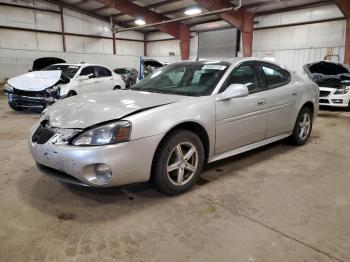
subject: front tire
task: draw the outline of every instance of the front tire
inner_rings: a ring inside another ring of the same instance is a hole
[[[311,110],[307,107],[303,107],[300,111],[297,118],[294,128],[293,133],[290,138],[290,141],[295,145],[300,146],[305,144],[309,138],[312,130],[313,120],[313,115]]]
[[[121,87],[118,85],[114,87],[113,90],[121,90]]]
[[[159,192],[168,195],[177,195],[190,190],[197,181],[203,169],[205,158],[205,151],[202,142],[198,136],[192,132],[185,130],[176,130],[168,135],[162,143],[155,156],[152,177],[152,181]]]

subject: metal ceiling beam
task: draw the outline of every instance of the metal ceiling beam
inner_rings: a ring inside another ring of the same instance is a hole
[[[180,13],[184,13],[184,11],[190,8],[196,7],[197,6],[192,6],[190,7],[180,8],[168,11],[162,12],[158,12],[156,13],[164,15],[166,16],[175,14]],[[134,21],[134,19],[127,19],[129,20],[125,20],[122,22],[126,23],[130,23]]]
[[[88,11],[92,12],[98,12],[103,11],[109,9],[109,7],[107,6],[102,6],[104,7],[101,7],[94,9]]]
[[[350,16],[350,1],[348,0],[336,0],[336,4],[338,8],[339,8],[346,18],[349,18]]]
[[[85,1],[87,0],[81,0],[79,1],[78,1],[73,4],[70,5],[72,6],[76,6],[85,2],[91,1],[92,0]]]
[[[145,4],[144,8],[151,9],[156,9],[163,6],[178,2],[180,2],[183,0],[168,0],[160,2],[154,4],[146,5]],[[115,18],[125,15],[124,13],[120,13],[122,14],[117,14],[112,17]]]
[[[98,2],[127,14],[133,17],[138,18],[138,17],[144,19],[147,24],[152,24],[157,23],[168,20],[168,17],[156,13],[144,7],[138,5],[126,0],[95,0]],[[181,56],[184,60],[189,58],[190,30],[188,26],[182,23],[178,22],[171,22],[173,23],[155,25],[158,29],[180,40],[180,44]]]
[[[95,18],[106,22],[110,22],[110,21],[109,17],[99,15],[92,12],[80,9],[66,3],[62,1],[58,0],[46,0],[49,2],[73,11],[87,15]],[[113,22],[117,25],[123,27],[127,27],[127,25],[121,22]]]
[[[305,4],[296,6],[292,6],[284,8],[277,9],[266,11],[259,12],[257,9],[255,13],[257,15],[268,15],[272,14],[288,12],[293,11],[301,10],[309,8],[313,8],[328,5],[333,4],[335,3],[331,0],[324,0],[314,3]]]

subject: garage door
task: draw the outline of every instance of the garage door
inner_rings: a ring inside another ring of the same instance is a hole
[[[198,36],[198,57],[201,58],[226,57],[237,57],[238,35],[238,29],[222,29],[224,30],[219,30],[203,32],[200,32]]]

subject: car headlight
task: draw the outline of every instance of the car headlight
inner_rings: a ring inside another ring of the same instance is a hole
[[[7,83],[4,85],[4,91],[11,92],[13,92],[13,87]]]
[[[334,94],[339,95],[345,94],[348,93],[350,88],[348,87],[344,87],[346,88],[338,89],[338,90],[334,92]]]
[[[85,146],[89,146],[106,145],[120,143],[129,141],[131,132],[131,122],[127,121],[120,121],[116,122],[103,125],[87,130],[81,134],[76,137],[72,142],[73,145]]]

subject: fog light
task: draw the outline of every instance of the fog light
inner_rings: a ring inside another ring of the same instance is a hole
[[[111,167],[106,164],[97,164],[95,167],[95,171],[97,183],[100,184],[105,184],[109,182],[112,177],[112,172]]]

